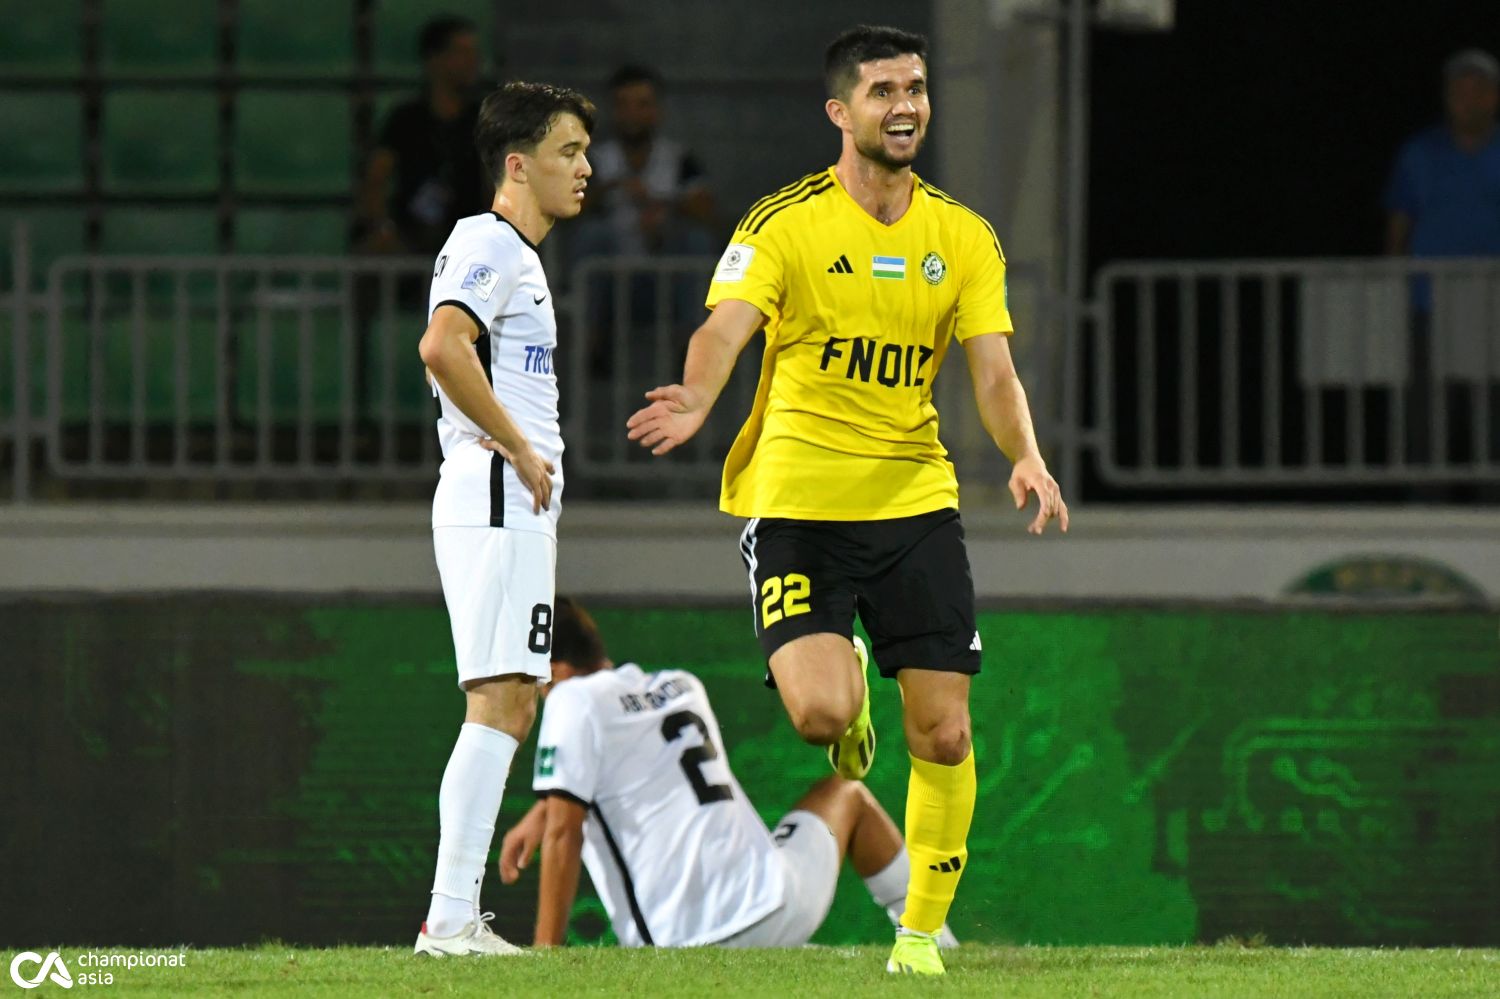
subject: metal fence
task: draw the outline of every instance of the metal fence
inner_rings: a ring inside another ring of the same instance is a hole
[[[1500,260],[1318,260],[1130,263],[1105,267],[1096,281],[1090,442],[1096,445],[1101,476],[1109,483],[1144,487],[1321,486],[1477,481],[1500,475]]]
[[[1038,267],[1013,266],[1008,284],[1017,333],[1012,344],[1048,458],[1074,497],[1087,466],[1104,485],[1153,490],[1500,481],[1500,261],[1365,260],[1130,263],[1103,268],[1075,333]],[[12,289],[0,314],[0,452],[8,457],[12,499],[31,496],[34,472],[48,483],[428,483],[438,461],[433,402],[415,348],[425,323],[429,262],[422,258],[74,257],[56,260],[40,283],[30,271],[24,230],[16,236]],[[557,296],[567,460],[573,496],[713,495],[725,453],[751,405],[760,367],[759,338],[746,349],[706,429],[669,459],[654,459],[625,439],[624,422],[650,387],[678,379],[689,336],[701,320],[711,258],[589,258],[562,275]],[[966,491],[1003,489],[1007,468],[982,428],[962,360],[950,360],[933,385],[943,436]]]
[[[16,270],[8,305],[10,378],[1,374],[0,439],[11,459],[12,498],[25,499],[32,491],[32,467],[53,487],[76,481],[115,483],[431,483],[439,460],[432,399],[415,348],[425,324],[430,262],[422,258],[82,256],[57,259],[35,291],[22,233],[15,249]],[[753,400],[760,364],[760,338],[747,347],[709,423],[695,440],[668,459],[655,459],[626,439],[624,424],[650,387],[679,379],[688,339],[705,314],[702,304],[713,257],[589,258],[568,273],[556,300],[564,384],[561,401],[571,496],[713,495],[723,458]],[[980,425],[968,386],[956,360],[936,383],[946,442],[969,485],[999,481],[1003,465]],[[1050,321],[1037,272],[1015,268],[1010,282],[1019,329],[1038,332]],[[1017,354],[1033,385],[1058,371],[1050,335],[1018,337]]]

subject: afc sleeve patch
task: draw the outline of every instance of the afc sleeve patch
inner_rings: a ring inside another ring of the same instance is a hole
[[[473,289],[479,299],[488,302],[498,282],[499,274],[494,268],[484,264],[473,264],[470,268],[461,285],[465,289]]]
[[[755,254],[755,248],[742,243],[730,243],[726,249],[720,260],[713,279],[719,282],[738,282],[744,279],[747,269]]]

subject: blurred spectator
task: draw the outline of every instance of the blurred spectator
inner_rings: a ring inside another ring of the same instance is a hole
[[[589,157],[594,169],[587,196],[584,221],[573,231],[572,258],[576,263],[591,257],[619,256],[636,259],[656,255],[711,255],[717,253],[718,234],[713,231],[714,205],[706,177],[698,160],[680,143],[661,133],[661,76],[648,66],[624,65],[609,78],[613,99],[612,134],[590,147]],[[652,338],[631,337],[629,373],[615,371],[615,350],[609,335],[618,318],[635,330],[648,330],[665,318],[675,335],[690,332],[702,317],[706,282],[679,276],[670,280],[666,296],[671,315],[659,317],[656,279],[644,276],[628,281],[626,316],[616,317],[615,279],[601,274],[589,282],[587,315],[592,370],[597,377],[654,377],[650,372],[660,364],[662,377],[679,359],[659,357]]]
[[[701,165],[687,149],[671,138],[659,135],[661,78],[653,69],[629,64],[618,69],[609,80],[613,98],[613,135],[596,144],[589,152],[595,172],[590,184],[589,209],[597,208],[603,223],[595,232],[593,249],[608,253],[637,255],[659,253],[714,252],[710,229],[714,206]]]
[[[1425,259],[1464,257],[1500,257],[1500,132],[1497,128],[1497,110],[1500,106],[1500,62],[1483,50],[1471,49],[1454,54],[1444,65],[1446,121],[1412,136],[1399,151],[1386,191],[1388,254]],[[1422,463],[1432,458],[1435,403],[1440,399],[1445,413],[1447,461],[1465,462],[1500,452],[1500,387],[1484,359],[1500,355],[1500,341],[1491,327],[1496,319],[1483,304],[1497,298],[1491,282],[1459,276],[1446,278],[1418,278],[1411,283],[1412,323],[1406,398],[1408,459]],[[1483,395],[1489,395],[1489,420],[1476,419],[1475,407],[1484,407]]]
[[[417,41],[425,79],[422,95],[394,108],[381,125],[377,145],[369,161],[359,195],[360,248],[368,252],[436,254],[458,219],[480,213],[493,197],[475,149],[473,134],[479,103],[478,85],[481,61],[479,35],[474,22],[455,16],[437,16],[425,23]]]
[[[1446,123],[1428,128],[1405,142],[1399,153],[1385,194],[1388,212],[1387,253],[1421,257],[1500,256],[1500,135],[1496,128],[1497,105],[1500,101],[1500,62],[1484,51],[1473,49],[1458,53],[1448,60],[1444,67]]]

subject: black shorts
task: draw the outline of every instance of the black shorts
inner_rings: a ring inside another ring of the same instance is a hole
[[[741,553],[752,580],[756,631],[767,659],[785,643],[809,634],[832,633],[850,637],[856,610],[873,644],[872,652],[881,675],[889,678],[905,667],[973,674],[979,673],[981,656],[976,626],[973,584],[958,510],[947,509],[891,520],[849,522],[765,519],[750,520],[741,537]]]

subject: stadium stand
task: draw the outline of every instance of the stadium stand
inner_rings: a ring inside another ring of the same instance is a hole
[[[263,194],[308,194],[341,195],[350,190],[352,149],[349,102],[344,94],[333,92],[312,93],[303,92],[266,91],[242,93],[237,102],[234,135],[234,173],[237,192]]]
[[[113,93],[104,98],[102,138],[103,144],[102,180],[104,192],[132,194],[196,194],[213,192],[218,187],[219,173],[216,146],[219,113],[217,97],[210,91],[141,91]]]
[[[46,76],[74,76],[82,69],[82,37],[79,27],[83,0],[56,0],[45,4],[8,4],[5,9],[5,30],[0,33],[0,65],[4,65],[10,74]]]
[[[346,3],[307,3],[302,0],[241,0],[238,6],[235,67],[238,73],[249,76],[336,78],[349,75],[354,66],[353,7]]]
[[[218,12],[212,3],[182,3],[177,0],[130,0],[103,4],[101,72],[110,77],[130,77],[206,76],[215,72],[218,64]]]
[[[34,192],[49,193],[77,190],[83,186],[84,171],[83,102],[79,95],[63,92],[2,92],[0,96],[0,129],[7,138],[0,145],[0,193]]]

